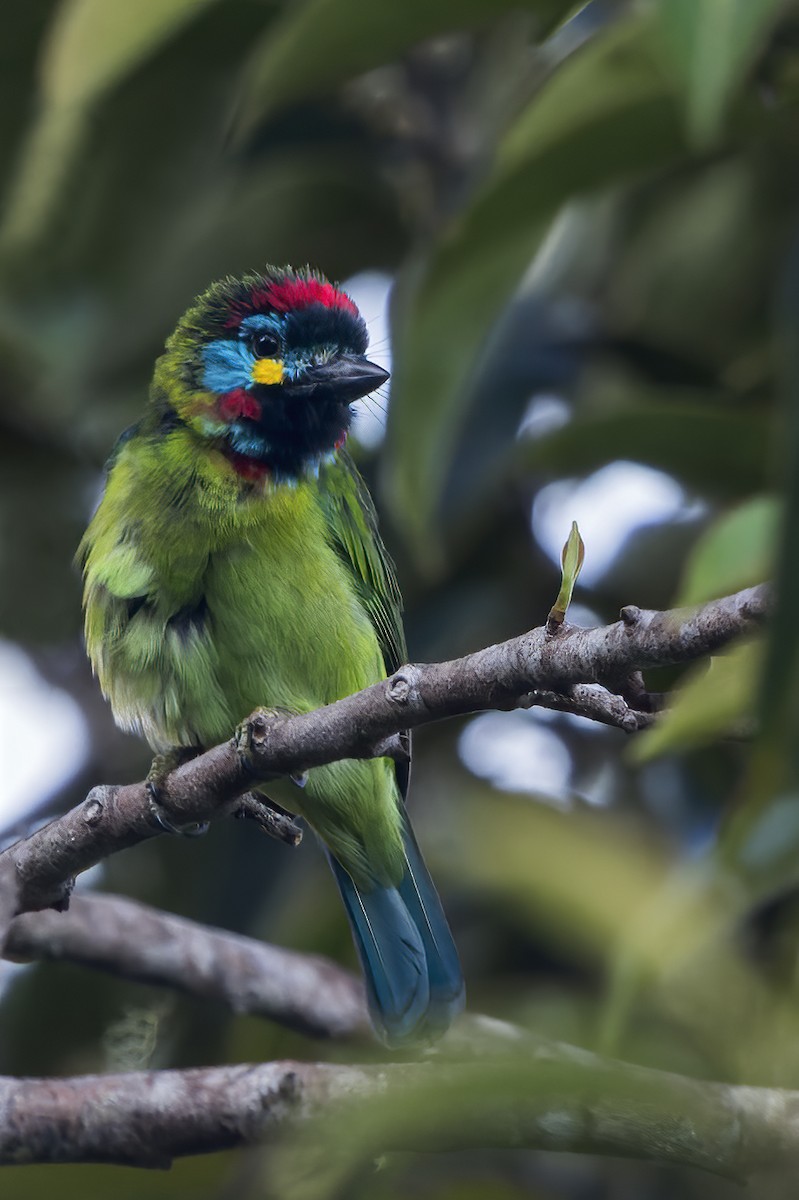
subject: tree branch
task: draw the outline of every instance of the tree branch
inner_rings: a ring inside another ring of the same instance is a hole
[[[799,1161],[799,1092],[704,1082],[601,1058],[588,1052],[522,1036],[507,1055],[465,1063],[358,1066],[289,1062],[56,1079],[0,1079],[0,1163],[105,1162],[155,1167],[167,1167],[175,1157],[259,1143],[322,1114],[333,1116],[336,1146],[314,1134],[327,1160],[337,1151],[365,1160],[389,1149],[441,1150],[462,1147],[508,1147],[615,1155],[695,1167],[726,1176],[745,1178],[762,1168],[795,1167]]]
[[[437,664],[407,664],[387,680],[313,712],[294,715],[255,712],[243,726],[243,736],[208,751],[173,771],[159,798],[176,825],[205,821],[232,812],[240,795],[257,779],[300,773],[309,768],[344,758],[362,758],[383,754],[397,732],[447,717],[488,709],[517,707],[532,692],[551,692],[566,696],[575,685],[596,684],[627,701],[636,672],[647,668],[687,662],[721,649],[737,636],[751,632],[768,614],[770,590],[764,584],[696,608],[654,613],[628,606],[617,623],[590,630],[563,625],[554,636],[543,627],[460,659]],[[0,854],[0,863],[10,858],[16,869],[20,884],[19,911],[67,904],[73,876],[111,854],[162,832],[154,817],[144,783],[124,787],[102,786],[94,788],[83,804]]]
[[[163,1168],[179,1156],[262,1142],[320,1115],[331,1121],[342,1149],[362,1160],[392,1149],[442,1150],[474,1145],[619,1155],[698,1168],[743,1179],[761,1168],[799,1164],[799,1093],[705,1082],[605,1059],[579,1048],[538,1038],[516,1027],[483,1017],[461,1018],[427,1063],[356,1066],[290,1062],[64,1079],[0,1079],[0,1162],[106,1162]],[[360,1032],[368,1027],[360,985],[334,964],[207,928],[117,897],[75,897],[68,913],[43,912],[16,917],[9,930],[7,952],[16,958],[65,958],[224,1001],[236,1011],[259,1013],[311,1032],[334,1036]],[[353,1115],[347,1104],[361,1103]],[[322,1153],[333,1153],[323,1140]]]
[[[268,1018],[314,1036],[335,1038],[367,1033],[370,1027],[361,983],[335,963],[320,956],[304,954],[211,928],[116,895],[74,896],[67,912],[45,911],[20,915],[11,922],[4,955],[20,962],[34,959],[67,960],[140,982],[175,988],[185,993],[220,1000],[238,1014],[252,1014]]]

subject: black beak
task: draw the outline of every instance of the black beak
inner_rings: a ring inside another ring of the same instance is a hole
[[[389,372],[359,355],[340,355],[321,365],[311,368],[293,382],[281,385],[283,394],[300,398],[331,400],[349,404],[371,393],[389,379]]]

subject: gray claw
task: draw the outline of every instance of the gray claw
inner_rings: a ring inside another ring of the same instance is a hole
[[[169,834],[187,837],[196,837],[204,835],[209,827],[209,822],[192,822],[182,826],[175,824],[169,817],[165,809],[158,800],[158,788],[152,781],[147,781],[147,787],[150,811],[160,827]]]

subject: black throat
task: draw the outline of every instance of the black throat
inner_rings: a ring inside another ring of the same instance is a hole
[[[302,396],[286,396],[280,387],[261,386],[253,389],[253,394],[263,407],[259,420],[239,419],[226,438],[234,454],[262,467],[275,476],[296,479],[319,465],[322,458],[342,444],[351,426],[352,414],[350,406],[342,402]]]

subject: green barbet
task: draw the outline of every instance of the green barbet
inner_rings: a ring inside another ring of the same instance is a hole
[[[367,328],[351,298],[313,271],[268,268],[265,273],[216,282],[184,314],[157,364],[145,417],[120,438],[110,461],[104,495],[78,550],[84,573],[85,634],[89,656],[120,727],[143,734],[158,756],[195,751],[227,740],[238,723],[257,706],[306,712],[370,685],[396,669],[406,657],[399,594],[366,488],[345,449],[352,404],[387,380],[387,373],[366,359]],[[304,818],[323,842],[347,912],[362,965],[373,1024],[384,1041],[396,1045],[440,1035],[463,1005],[464,991],[458,956],[439,900],[414,838],[403,804],[408,769],[382,758],[344,761],[310,770],[304,780],[284,780],[266,789],[285,807]]]

